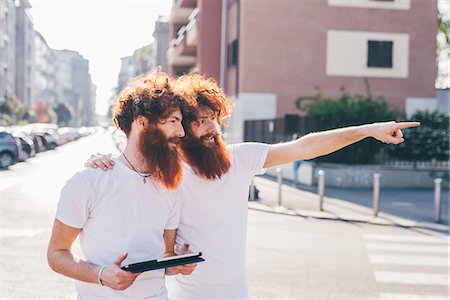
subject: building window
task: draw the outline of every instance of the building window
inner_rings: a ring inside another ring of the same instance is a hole
[[[393,46],[393,41],[378,41],[368,40],[368,58],[367,65],[368,67],[383,68],[392,68],[393,66],[392,62]]]
[[[235,40],[229,44],[228,49],[228,65],[237,65],[238,63],[238,41],[237,39]]]

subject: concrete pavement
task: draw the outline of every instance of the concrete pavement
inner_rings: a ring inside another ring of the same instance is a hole
[[[298,189],[285,184],[282,185],[282,207],[278,202],[278,184],[272,180],[262,177],[257,176],[254,180],[255,185],[260,190],[259,201],[249,201],[249,209],[288,215],[296,215],[305,218],[328,219],[352,222],[363,222],[371,224],[422,228],[447,232],[449,231],[449,225],[414,220],[397,216],[380,211],[377,217],[375,217],[373,209],[337,198],[325,197],[324,200],[323,211],[319,211],[319,196],[311,192]],[[442,213],[447,214],[444,210]]]

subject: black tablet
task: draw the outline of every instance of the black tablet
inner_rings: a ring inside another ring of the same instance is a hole
[[[134,273],[139,273],[147,271],[165,268],[183,265],[196,263],[206,261],[201,257],[202,253],[200,251],[195,253],[191,253],[182,255],[178,255],[159,259],[142,262],[126,265],[120,268],[123,270],[128,271]]]

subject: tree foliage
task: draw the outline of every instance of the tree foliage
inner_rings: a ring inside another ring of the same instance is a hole
[[[58,125],[63,126],[67,126],[72,117],[71,107],[64,103],[58,103],[53,109],[57,116],[57,121]]]
[[[448,161],[450,152],[449,147],[449,116],[435,111],[434,112],[426,111],[418,111],[412,116],[412,120],[421,122],[421,126],[409,129],[403,132],[405,139],[408,143],[403,143],[394,147],[392,146],[388,147],[388,154],[393,158],[400,160],[419,162],[420,161]]]
[[[437,56],[438,72],[436,80],[436,87],[444,89],[450,88],[449,59],[450,61],[450,39],[449,37],[450,33],[449,28],[450,24],[449,11],[448,1],[439,0],[438,3],[438,12],[437,21],[438,25],[437,38],[437,46],[436,51]]]
[[[341,95],[336,98],[322,96],[320,92],[313,96],[299,97],[296,102],[297,108],[306,111],[308,116],[305,126],[307,132],[312,132],[325,130],[374,122],[395,120],[399,118],[400,114],[398,110],[391,108],[383,96],[372,97],[368,81],[366,79],[366,95],[351,95],[343,86],[341,89]],[[316,161],[321,162],[343,163],[350,164],[368,164],[376,162],[377,155],[384,144],[372,139],[367,139],[359,143],[352,145],[332,154],[316,159]]]
[[[7,99],[6,101],[0,103],[0,116],[4,125],[15,125],[21,123],[21,121],[27,120],[28,115],[27,110],[23,104],[16,98],[12,97]]]

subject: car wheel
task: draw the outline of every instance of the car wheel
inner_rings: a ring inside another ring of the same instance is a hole
[[[50,150],[54,150],[57,146],[57,144],[52,142],[52,143],[49,144],[48,149]]]
[[[21,158],[21,161],[24,161],[28,159],[29,157],[30,159],[30,155],[29,152],[25,151],[23,151],[23,154]]]
[[[0,152],[0,168],[6,168],[12,164],[14,160],[12,155],[10,153],[6,152],[2,152],[1,154]]]

